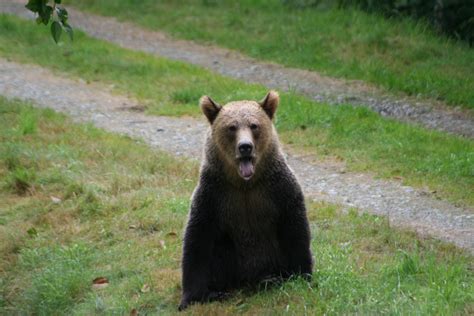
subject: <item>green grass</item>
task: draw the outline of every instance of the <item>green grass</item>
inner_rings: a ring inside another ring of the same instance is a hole
[[[191,193],[198,176],[198,164],[173,157],[151,149],[138,141],[104,132],[89,125],[74,125],[69,119],[50,110],[35,109],[25,104],[0,98],[0,314],[69,315],[128,314],[135,309],[142,314],[175,314],[180,297],[180,261],[183,230]],[[452,246],[430,239],[421,239],[411,233],[390,228],[386,219],[350,210],[347,214],[332,204],[307,203],[313,237],[311,246],[315,257],[315,270],[311,284],[297,278],[278,287],[255,292],[241,291],[225,302],[193,306],[185,314],[213,314],[222,315],[239,313],[271,315],[280,314],[415,314],[420,315],[473,313],[474,277],[472,270],[472,257]],[[19,193],[9,180],[21,168],[37,175],[25,180],[30,190]],[[35,117],[36,131],[29,134],[21,133],[24,116]],[[106,277],[110,284],[104,289],[92,289],[92,279]]]
[[[285,65],[319,71],[326,75],[367,81],[392,91],[443,100],[449,104],[474,109],[474,51],[465,43],[457,43],[442,36],[437,36],[427,24],[406,19],[386,19],[380,15],[370,14],[354,9],[341,10],[316,8],[300,10],[282,5],[282,0],[242,1],[164,1],[144,0],[139,2],[123,0],[77,0],[70,3],[88,11],[131,21],[147,28],[166,31],[176,37],[215,44],[237,50],[260,59],[278,62]]]
[[[474,145],[472,141],[386,119],[366,109],[341,106],[336,107],[314,102],[293,93],[282,93],[276,125],[284,142],[315,155],[321,159],[342,160],[350,170],[371,172],[380,177],[401,179],[404,183],[436,192],[438,196],[468,207],[474,206],[474,197],[471,193],[474,189]],[[202,117],[197,105],[199,97],[204,94],[210,95],[219,102],[243,99],[261,99],[267,90],[263,87],[244,83],[217,75],[198,67],[123,49],[103,41],[95,40],[77,31],[73,45],[66,43],[59,47],[53,44],[47,29],[11,16],[0,15],[0,55],[21,62],[33,63],[101,84],[113,85],[117,92],[131,95],[145,102],[148,114],[171,115],[188,115]],[[28,123],[31,118],[25,117],[22,129],[27,133],[34,130],[34,123]]]

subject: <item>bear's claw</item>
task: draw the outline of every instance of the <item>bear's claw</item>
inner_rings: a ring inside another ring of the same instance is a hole
[[[207,302],[216,301],[221,301],[226,299],[230,297],[230,293],[226,292],[218,291],[211,291],[213,292],[209,292],[209,293],[204,301],[209,301]],[[189,307],[191,304],[199,301],[186,300],[182,300],[179,306],[178,307],[178,311],[182,311]]]

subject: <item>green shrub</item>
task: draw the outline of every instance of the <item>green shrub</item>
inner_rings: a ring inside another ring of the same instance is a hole
[[[391,17],[396,16],[410,16],[416,19],[427,20],[437,30],[455,38],[468,41],[471,47],[474,41],[474,2],[469,0],[338,0],[336,5],[340,8],[354,6],[369,12],[378,12]],[[318,6],[328,2],[321,0],[282,0],[282,2],[291,6],[301,8]]]

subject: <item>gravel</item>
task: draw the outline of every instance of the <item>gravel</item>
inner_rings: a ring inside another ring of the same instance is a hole
[[[207,125],[204,119],[178,118],[147,116],[137,111],[140,107],[139,102],[126,97],[112,94],[107,87],[59,76],[38,66],[17,64],[0,58],[0,94],[10,98],[16,98],[32,101],[35,106],[48,107],[67,114],[78,122],[90,122],[103,129],[142,139],[152,146],[182,156],[197,160],[200,156],[204,136]],[[403,185],[398,182],[375,179],[365,174],[345,172],[343,165],[314,163],[307,157],[289,154],[288,162],[299,178],[307,197],[315,199],[339,204],[346,208],[352,207],[375,214],[387,216],[392,225],[409,228],[423,235],[427,234],[434,237],[454,244],[465,249],[474,254],[474,215],[472,210],[463,209],[437,199],[428,193]]]
[[[474,112],[446,106],[439,102],[422,102],[412,97],[395,97],[359,81],[350,81],[326,77],[316,72],[286,67],[277,64],[258,61],[231,50],[213,46],[200,45],[189,41],[171,39],[163,33],[144,29],[130,23],[120,22],[113,18],[94,15],[90,13],[85,13],[68,7],[71,25],[84,31],[94,37],[112,42],[129,49],[138,50],[157,55],[198,65],[227,76],[243,80],[248,82],[261,84],[273,89],[297,91],[317,101],[324,101],[336,106],[342,103],[368,107],[384,116],[411,123],[419,124],[428,128],[444,131],[474,139]],[[5,12],[32,19],[33,14],[24,8],[24,0],[3,0],[0,4],[0,12]]]

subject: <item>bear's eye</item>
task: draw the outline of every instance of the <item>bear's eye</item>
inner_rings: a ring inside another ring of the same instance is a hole
[[[253,124],[250,125],[250,127],[253,131],[254,130],[258,129],[258,125],[253,123]]]
[[[232,125],[228,127],[229,131],[234,132],[237,130],[237,126],[233,125]]]

